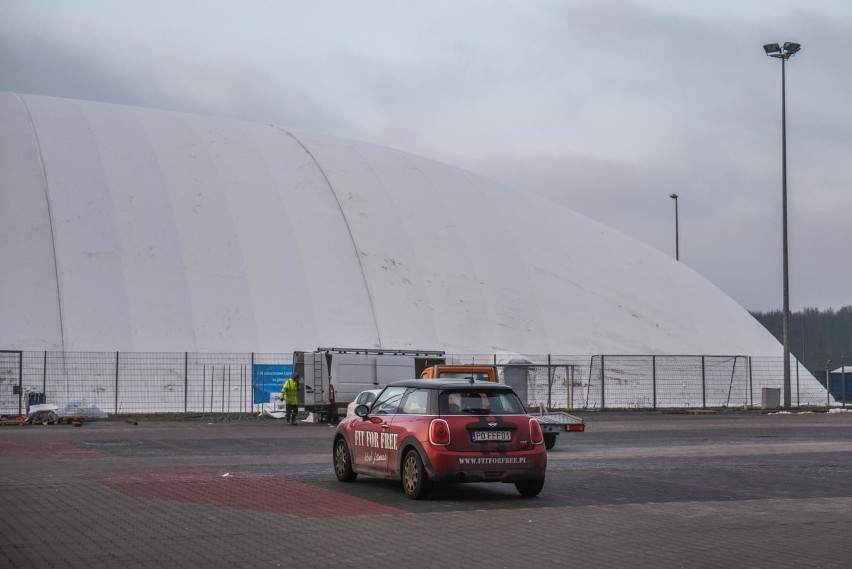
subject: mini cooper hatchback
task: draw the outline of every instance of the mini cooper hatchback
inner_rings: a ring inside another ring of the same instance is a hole
[[[359,474],[401,480],[404,491],[412,500],[426,497],[435,482],[495,482],[514,483],[520,495],[531,497],[539,494],[544,485],[547,457],[542,429],[536,419],[528,415],[522,403],[512,388],[506,385],[479,381],[445,381],[433,380],[405,380],[388,385],[369,407],[361,405],[356,408],[356,416],[343,419],[336,429],[333,446],[333,465],[338,481],[353,482]]]

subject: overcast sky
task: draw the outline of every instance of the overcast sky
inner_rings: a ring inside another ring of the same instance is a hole
[[[781,62],[765,56],[762,44],[792,41],[804,46],[787,64],[787,134],[791,309],[852,305],[852,56],[843,55],[852,44],[852,3],[847,1],[651,0],[480,1],[222,0],[0,0],[0,90],[127,104],[221,116],[316,131],[373,142],[441,160],[542,195],[675,256],[675,208],[670,193],[679,194],[680,258],[750,310],[774,310],[782,304],[781,159]]]

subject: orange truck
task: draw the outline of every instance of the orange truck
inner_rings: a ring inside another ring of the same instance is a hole
[[[477,380],[497,382],[497,375],[494,367],[485,365],[461,365],[437,364],[425,368],[421,373],[420,379],[450,379]]]

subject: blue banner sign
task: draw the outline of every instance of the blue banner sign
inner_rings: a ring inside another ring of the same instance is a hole
[[[291,377],[293,369],[293,364],[254,364],[253,369],[253,401],[255,404],[264,403],[269,403],[271,394],[280,394],[283,387],[284,382]]]

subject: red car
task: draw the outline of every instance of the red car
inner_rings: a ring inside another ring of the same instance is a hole
[[[404,491],[412,499],[425,498],[435,482],[513,482],[521,495],[531,497],[539,494],[544,484],[547,458],[542,429],[537,420],[529,415],[513,389],[506,385],[480,381],[431,380],[405,380],[388,385],[378,396],[371,406],[361,405],[356,408],[356,416],[344,419],[338,426],[334,437],[333,458],[335,473],[339,481],[352,482],[361,474],[401,480]]]

